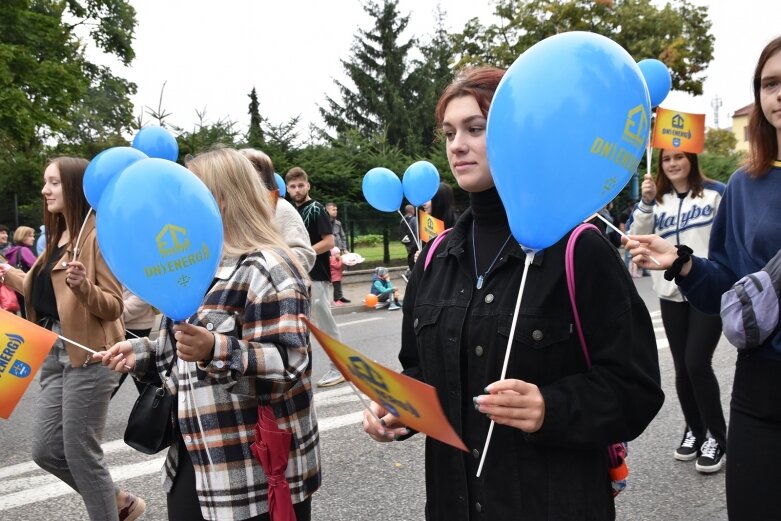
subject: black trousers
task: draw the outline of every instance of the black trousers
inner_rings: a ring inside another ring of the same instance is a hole
[[[781,520],[781,497],[778,487],[781,482],[781,452],[776,449],[781,436],[781,362],[750,354],[738,356],[732,394],[726,466],[726,488],[728,513],[730,521],[756,521]]]
[[[722,331],[721,318],[717,315],[707,315],[694,308],[687,302],[677,302],[660,299],[662,320],[673,358],[676,375],[676,389],[685,420],[700,444],[704,443],[708,430],[723,449],[727,446],[726,427],[718,383],[712,367],[712,359]]]
[[[332,282],[333,288],[333,301],[337,301],[343,298],[342,284],[341,281],[334,281]]]
[[[181,435],[178,435],[178,466],[176,476],[171,490],[167,495],[168,521],[205,521],[202,515],[196,490],[194,470],[191,459],[184,445]],[[293,506],[297,521],[311,521],[311,497],[306,500]],[[270,514],[266,513],[248,519],[245,521],[270,521]]]

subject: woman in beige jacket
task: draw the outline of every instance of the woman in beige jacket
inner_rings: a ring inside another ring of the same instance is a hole
[[[45,170],[42,193],[45,199],[44,222],[48,231],[46,248],[28,273],[0,263],[0,274],[8,285],[24,295],[28,319],[56,333],[96,351],[102,351],[125,337],[121,318],[123,308],[121,287],[106,265],[98,248],[94,217],[88,217],[89,206],[83,194],[82,181],[88,163],[85,159],[62,157],[52,161]],[[81,495],[91,520],[135,520],[146,507],[143,500],[116,488],[104,460],[100,444],[105,426],[110,396],[118,381],[118,375],[95,363],[88,351],[58,339],[41,368],[40,381],[41,387],[34,420],[32,457],[40,467],[58,477]]]

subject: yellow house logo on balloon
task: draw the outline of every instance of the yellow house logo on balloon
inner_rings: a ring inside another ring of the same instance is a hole
[[[598,136],[593,141],[590,152],[619,166],[630,174],[634,174],[635,169],[641,158],[649,129],[649,122],[647,113],[644,104],[639,104],[628,111],[621,140],[621,142],[613,142]],[[616,180],[612,178],[606,181],[603,191],[610,191],[615,184]]]
[[[623,137],[624,140],[637,147],[644,147],[648,133],[649,125],[648,118],[644,106],[640,104],[629,111],[627,117]]]
[[[187,236],[187,231],[182,227],[167,223],[156,236],[156,246],[161,256],[166,259],[157,264],[143,267],[145,277],[149,278],[161,276],[175,276],[177,284],[181,286],[188,286],[192,278],[187,274],[188,268],[202,262],[210,257],[209,247],[204,242],[201,248],[193,252],[191,250],[191,242]]]
[[[185,251],[190,247],[190,242],[186,235],[187,231],[183,228],[172,224],[168,224],[160,231],[156,237],[157,246],[160,254],[164,257]]]

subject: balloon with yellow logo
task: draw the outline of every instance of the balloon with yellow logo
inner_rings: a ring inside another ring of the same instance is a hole
[[[174,320],[185,320],[197,310],[213,279],[220,260],[223,241],[222,221],[216,201],[206,186],[191,172],[179,164],[163,159],[151,158],[138,161],[126,168],[111,181],[101,196],[97,212],[97,232],[100,249],[110,269],[124,286]]]
[[[534,250],[543,249],[554,244],[576,225],[602,208],[618,194],[634,174],[643,155],[649,135],[650,109],[649,93],[641,72],[634,60],[620,45],[603,36],[586,32],[570,32],[556,35],[537,43],[517,58],[501,80],[490,108],[487,125],[487,152],[493,179],[506,210],[513,235],[522,246]]]

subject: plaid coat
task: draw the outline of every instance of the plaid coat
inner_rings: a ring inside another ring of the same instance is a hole
[[[308,278],[294,268],[281,250],[271,249],[251,254],[242,259],[224,259],[215,277],[215,282],[197,312],[187,321],[211,330],[215,336],[214,357],[208,364],[177,361],[167,386],[176,397],[178,426],[193,463],[196,475],[196,486],[203,517],[212,520],[241,520],[268,512],[267,477],[251,453],[258,404],[270,404],[280,427],[293,432],[286,475],[293,503],[301,502],[317,490],[321,482],[319,440],[310,379],[312,364],[308,330],[300,317],[309,316]],[[131,341],[136,356],[135,375],[141,379],[153,372],[163,375],[174,354],[164,319],[157,341],[139,339]],[[164,487],[170,492],[177,471],[178,457],[176,443],[169,448],[164,468]]]

